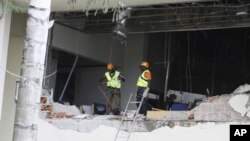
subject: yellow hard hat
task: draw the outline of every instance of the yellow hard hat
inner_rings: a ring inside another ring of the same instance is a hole
[[[107,69],[110,70],[111,70],[115,67],[114,66],[112,63],[108,63],[107,65]]]
[[[143,61],[140,65],[141,66],[146,67],[144,68],[149,68],[149,63],[147,61]]]

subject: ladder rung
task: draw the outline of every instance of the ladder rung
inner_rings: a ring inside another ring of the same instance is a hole
[[[131,112],[136,112],[136,110],[126,110],[128,113],[128,111]]]

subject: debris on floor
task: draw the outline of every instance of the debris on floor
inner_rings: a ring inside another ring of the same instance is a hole
[[[65,112],[65,114],[71,116],[71,115],[76,116],[81,114],[80,111],[76,106],[72,105],[65,105],[55,102],[53,104],[53,113]]]
[[[46,96],[42,96],[40,100],[41,105],[40,106],[40,117],[43,118],[71,118],[76,116],[81,115],[81,113],[79,109],[75,106],[68,105],[64,105],[56,102],[52,102],[49,100],[50,98]]]
[[[249,97],[250,95],[248,94],[249,95],[245,94],[241,94],[237,95],[231,98],[228,103],[229,103],[229,104],[233,109],[234,110],[239,113],[240,113],[242,117],[247,116],[250,118],[250,116],[248,114],[250,111],[250,109],[249,104],[250,106]]]
[[[134,132],[131,134],[130,141],[153,141],[151,140],[163,141],[167,139],[171,139],[171,141],[178,141],[182,140],[189,141],[200,141],[201,139],[204,141],[229,141],[229,124],[238,124],[230,122],[217,124],[218,123],[208,122],[206,123],[200,123],[195,126],[187,127],[175,126],[171,128],[167,126],[159,128],[150,132]],[[88,133],[81,133],[76,131],[70,130],[61,130],[45,121],[40,118],[38,129],[38,141],[76,141],[80,141],[84,140],[91,141],[109,141],[114,140],[115,135],[117,131],[117,129],[113,127],[109,127],[102,125],[92,131]],[[124,134],[128,134],[125,131]]]
[[[220,121],[224,122],[229,121],[249,121],[250,117],[246,116],[245,115],[248,109],[245,106],[250,104],[249,96],[250,96],[249,94],[237,94],[234,93],[230,94],[225,94],[218,96],[211,97],[206,101],[202,102],[199,106],[195,107],[190,113],[189,118],[193,118],[194,121]]]

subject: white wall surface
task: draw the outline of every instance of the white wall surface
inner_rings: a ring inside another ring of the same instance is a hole
[[[7,11],[6,11],[3,16],[1,20],[0,18],[0,68],[1,66],[0,71],[0,121],[1,119],[2,108],[3,94],[4,88],[5,72],[3,71],[6,67],[7,54],[9,41],[10,26],[11,16],[11,12]]]
[[[4,90],[3,105],[2,118],[0,122],[0,140],[3,141],[12,141],[12,137],[14,124],[14,120],[16,104],[14,102],[15,92],[16,82],[20,79],[16,77],[11,76],[13,75],[6,74],[5,84],[4,86]],[[10,37],[10,42],[8,54],[7,69],[12,72],[19,75],[20,73],[21,62],[22,56],[22,51],[24,44],[24,38],[20,37]]]
[[[22,56],[22,52],[24,44],[24,33],[26,17],[27,16],[23,15],[13,14],[12,16],[10,36],[9,43],[8,53],[7,64],[7,69],[12,72],[18,75],[20,74],[20,69]],[[16,81],[19,80],[19,79],[8,74],[6,74],[5,77],[4,87],[4,91],[2,109],[2,118],[0,121],[0,141],[12,141],[14,122],[15,110],[16,104],[14,103],[15,89],[16,85]],[[15,30],[17,29],[23,29],[21,30]],[[2,82],[2,76],[0,82]],[[7,56],[7,51],[6,54]]]
[[[70,52],[75,54],[76,52],[81,56],[82,56],[101,62],[105,63],[109,62],[110,54],[111,41],[111,36],[109,35],[98,35],[84,34],[75,30],[66,27],[61,25],[55,24],[54,29],[53,39],[52,46],[54,47],[65,51]],[[124,47],[123,47],[115,42],[113,43],[112,56],[112,62],[115,64],[120,66],[123,65],[124,51]]]

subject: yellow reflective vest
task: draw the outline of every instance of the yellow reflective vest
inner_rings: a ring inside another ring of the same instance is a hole
[[[119,71],[115,71],[115,73],[113,77],[111,77],[110,72],[106,72],[105,74],[107,81],[107,87],[117,88],[121,88],[121,80],[119,80],[120,71],[119,73]]]
[[[136,83],[137,87],[148,87],[149,82],[147,81],[145,77],[144,77],[146,72],[150,72],[149,73],[151,72],[148,70],[144,70],[146,71],[143,71],[141,75],[139,77],[137,81],[137,85]]]

